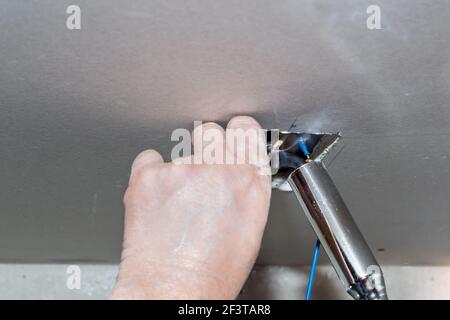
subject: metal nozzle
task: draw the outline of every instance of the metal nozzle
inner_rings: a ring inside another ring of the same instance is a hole
[[[323,158],[331,147],[339,138],[339,134],[316,134],[288,133],[278,132],[279,141],[269,145],[271,153],[271,160],[278,166],[278,170],[273,179],[273,187],[283,190],[292,190],[296,196],[342,283],[347,291],[356,300],[386,300],[387,296],[382,271],[333,182],[322,162]],[[300,138],[306,142],[311,153],[307,159],[297,145]],[[276,145],[276,150],[272,147]]]

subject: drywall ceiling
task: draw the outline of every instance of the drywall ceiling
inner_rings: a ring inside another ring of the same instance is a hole
[[[369,243],[382,263],[399,264],[450,264],[450,87],[449,5],[447,1],[376,1],[381,9],[381,30],[368,30],[366,9],[372,1],[359,0],[349,1],[237,1],[169,1],[76,0],[81,9],[81,30],[67,30],[66,9],[73,1],[0,1],[0,262],[64,262],[71,261],[116,262],[120,255],[123,211],[121,199],[126,186],[130,162],[139,151],[148,148],[160,149],[168,160],[171,130],[181,127],[191,128],[193,120],[212,120],[224,123],[237,113],[254,115],[265,127],[317,131],[341,131],[345,137],[330,159],[329,169]],[[303,214],[298,209],[292,194],[276,192],[259,262],[274,264],[308,264],[315,237]]]

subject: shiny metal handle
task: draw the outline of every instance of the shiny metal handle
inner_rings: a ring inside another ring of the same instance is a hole
[[[296,169],[288,176],[288,181],[329,258],[340,279],[350,295],[355,299],[378,300],[386,300],[387,296],[382,271],[345,204],[330,176],[321,161],[309,161]]]

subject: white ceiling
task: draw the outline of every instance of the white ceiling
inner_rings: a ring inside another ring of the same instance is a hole
[[[168,156],[171,130],[180,127],[191,128],[193,120],[213,120],[224,123],[235,114],[252,114],[267,128],[287,129],[295,122],[295,130],[342,132],[343,140],[335,151],[330,171],[367,239],[383,264],[450,264],[450,75],[449,6],[447,1],[376,1],[381,8],[381,30],[367,30],[365,9],[373,2],[364,0],[214,1],[162,1],[76,0],[82,11],[82,30],[68,31],[65,26],[66,9],[73,1],[0,1],[0,261],[57,262],[75,261],[105,262],[118,261],[120,253],[123,211],[121,201],[131,160],[141,149],[156,148]],[[308,264],[315,238],[304,216],[297,207],[293,195],[276,193],[259,263],[284,264]]]

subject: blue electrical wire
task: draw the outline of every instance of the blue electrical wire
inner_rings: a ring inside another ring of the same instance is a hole
[[[308,159],[310,154],[307,147],[306,143],[303,138],[300,138],[299,142],[299,146],[301,150],[305,155]]]
[[[317,263],[320,246],[320,242],[321,241],[317,240],[314,251],[313,258],[312,262],[309,276],[307,289],[306,294],[306,300],[310,300],[310,298],[312,291],[312,286],[314,278]],[[299,142],[299,146],[302,152],[303,152],[307,159],[309,159],[310,154],[308,148],[304,139],[300,138]]]
[[[314,251],[313,258],[312,262],[309,276],[307,289],[306,294],[306,300],[310,300],[310,298],[312,291],[312,286],[314,278],[318,257],[320,246],[320,242],[321,241],[317,240]]]

